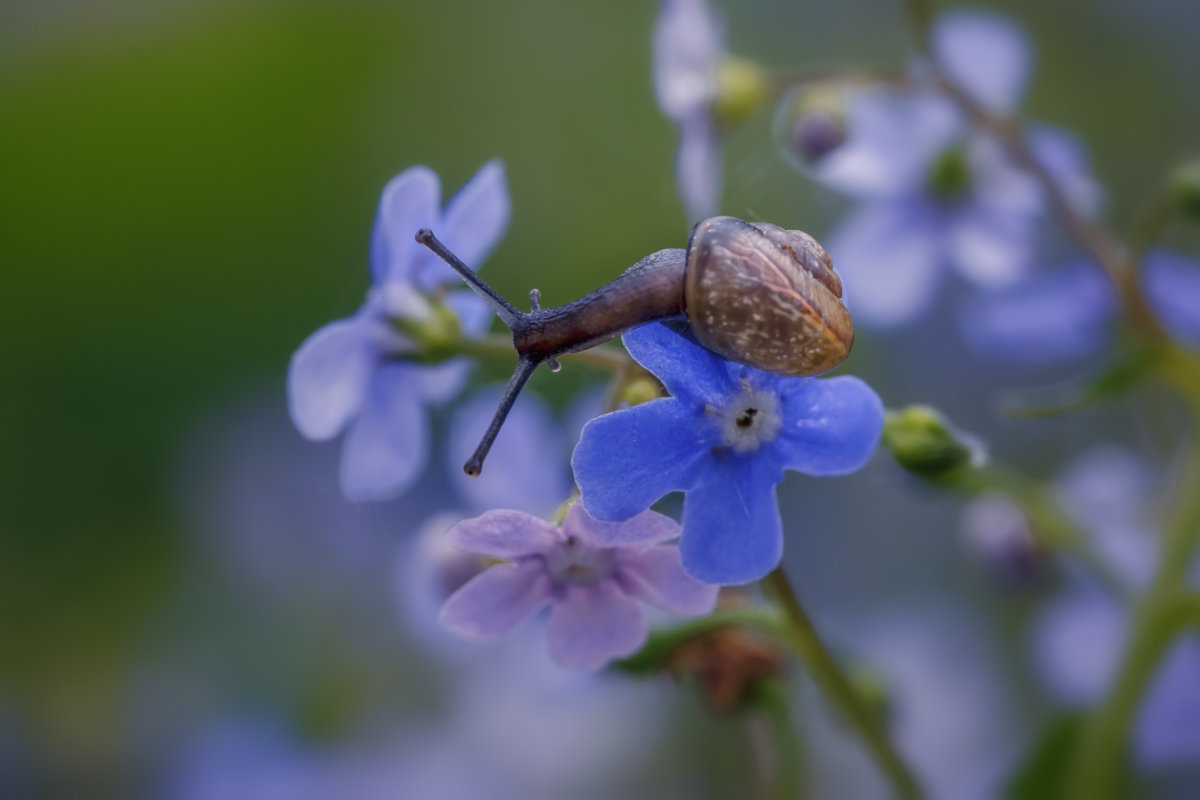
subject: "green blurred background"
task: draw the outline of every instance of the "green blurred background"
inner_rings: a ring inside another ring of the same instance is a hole
[[[510,298],[538,285],[548,305],[574,298],[656,248],[682,245],[686,228],[673,185],[674,130],[655,108],[650,81],[650,35],[657,6],[649,2],[397,3],[329,0],[36,2],[8,0],[0,5],[0,643],[0,709],[13,719],[35,764],[119,776],[139,763],[138,744],[120,733],[131,677],[168,628],[178,635],[180,594],[199,607],[222,608],[224,585],[199,580],[178,499],[182,454],[222,409],[244,397],[265,397],[283,415],[283,378],[291,351],[316,327],[357,307],[367,284],[367,237],[379,189],[407,165],[428,164],[440,173],[448,195],[494,155],[506,163],[514,207],[511,229],[487,267],[490,279]],[[1018,19],[1033,35],[1039,63],[1026,105],[1031,116],[1072,128],[1088,141],[1118,229],[1157,187],[1170,161],[1196,144],[1200,126],[1200,53],[1194,46],[1198,15],[1186,2],[1022,2],[991,3]],[[866,63],[894,67],[910,53],[898,3],[754,2],[722,4],[732,50],[783,70]],[[800,226],[821,236],[843,205],[787,169],[770,147],[768,112],[733,133],[727,142],[725,212]],[[889,405],[917,398],[953,404],[954,385],[916,385],[880,355],[888,345],[863,334],[849,369],[877,383]],[[580,383],[565,375],[538,377],[535,387],[560,401]],[[221,626],[196,626],[199,651],[209,633],[219,639]]]

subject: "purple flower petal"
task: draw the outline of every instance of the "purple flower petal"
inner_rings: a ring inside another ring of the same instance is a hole
[[[444,297],[444,302],[457,316],[460,327],[464,334],[470,337],[478,337],[486,333],[491,323],[493,312],[482,299],[469,290],[448,291]]]
[[[1029,270],[1033,253],[1034,220],[1028,215],[998,212],[979,204],[973,204],[961,210],[950,227],[946,230],[948,254],[951,262],[965,278],[984,288],[995,289],[1013,285]]]
[[[1097,217],[1103,204],[1103,190],[1092,175],[1086,147],[1077,136],[1063,129],[1046,125],[1033,125],[1028,132],[1029,144],[1035,158],[1047,170],[1064,192],[1071,205],[1085,217],[1092,218]]]
[[[624,334],[622,341],[632,358],[658,378],[673,397],[700,405],[720,402],[738,388],[730,374],[730,364],[713,353],[661,324],[646,324]]]
[[[1117,299],[1110,283],[1095,265],[1088,262],[1076,262],[1055,271],[1035,274],[1018,284],[998,292],[980,292],[963,305],[959,319],[965,339],[977,352],[995,359],[1014,363],[1037,364],[1061,362],[1083,357],[1097,351],[1108,337],[1112,319],[1117,310]]]
[[[714,460],[702,483],[686,495],[683,516],[683,533],[680,544],[683,566],[687,574],[700,581],[712,584],[742,584],[761,579],[780,563],[783,548],[782,525],[774,488],[783,474],[775,467],[759,459],[723,458]]]
[[[718,213],[722,179],[722,168],[719,141],[707,109],[703,109],[680,121],[680,141],[676,158],[676,172],[677,188],[690,223],[696,223]]]
[[[677,122],[708,106],[716,90],[716,65],[724,54],[721,32],[703,0],[664,0],[654,29],[653,50],[653,79],[658,104],[666,116]]]
[[[552,586],[540,559],[528,559],[513,565],[495,566],[476,576],[451,596],[443,607],[439,618],[442,625],[459,635],[476,640],[486,640],[501,637],[552,600]]]
[[[1087,706],[1102,696],[1115,670],[1124,643],[1126,623],[1121,611],[1112,600],[1093,587],[1082,588],[1054,599],[1037,621],[1033,631],[1035,663],[1052,691],[1066,703]]]
[[[652,511],[645,511],[621,522],[605,522],[594,519],[585,510],[582,503],[576,503],[571,507],[563,524],[564,535],[577,537],[584,542],[597,547],[627,547],[641,545],[647,547],[679,537],[680,525],[669,517]]]
[[[1191,345],[1200,345],[1200,264],[1167,251],[1156,250],[1148,254],[1144,262],[1143,281],[1148,300],[1164,325],[1174,336]]]
[[[782,415],[784,422],[779,438],[772,447],[772,454],[784,468],[816,476],[842,475],[860,469],[872,456],[879,442],[884,422],[883,404],[877,393],[861,379],[849,375],[826,379],[789,379],[781,382],[783,401]]]
[[[827,240],[828,250],[843,281],[846,301],[857,323],[883,327],[903,324],[920,315],[934,300],[942,270],[939,243],[940,231],[931,210],[912,201],[879,201],[863,204],[847,215]]]
[[[343,493],[352,501],[386,500],[399,495],[417,478],[427,458],[429,443],[428,419],[413,384],[421,367],[403,363],[387,363],[380,366],[370,379],[359,415],[350,428],[343,447],[340,476]]]
[[[671,546],[656,546],[645,550],[636,552],[625,550],[619,551],[618,575],[622,586],[628,593],[648,603],[680,614],[701,615],[710,613],[716,605],[719,587],[699,582],[684,572],[678,548]]]
[[[451,545],[462,550],[502,559],[511,559],[545,552],[559,544],[562,538],[557,528],[542,519],[520,511],[504,509],[486,511],[482,516],[461,521],[446,533]]]
[[[948,99],[938,94],[901,92],[886,87],[853,90],[847,97],[847,137],[844,143],[824,156],[813,168],[814,177],[829,189],[863,199],[898,199],[920,191],[927,179],[930,166],[935,157],[963,134],[962,115]]]
[[[553,607],[548,628],[548,642],[550,655],[558,664],[569,669],[591,670],[598,669],[613,660],[631,655],[641,647],[647,636],[647,627],[642,610],[636,601],[622,592],[614,580],[607,580],[588,586],[568,585],[564,598]]]
[[[477,269],[485,262],[507,229],[511,215],[511,206],[503,164],[495,159],[486,163],[449,201],[437,224],[441,228],[434,231],[442,242],[466,264]],[[420,260],[415,277],[422,287],[429,289],[457,280],[456,273],[430,253]],[[410,240],[418,229],[414,228],[409,234]]]
[[[412,280],[412,266],[418,245],[414,239],[416,231],[424,227],[433,227],[438,219],[440,196],[440,183],[437,174],[425,166],[416,166],[408,169],[393,178],[384,188],[377,211],[371,239],[370,254],[371,271],[373,284],[378,285],[391,281],[406,282]]]
[[[422,365],[414,372],[411,391],[417,393],[424,402],[435,405],[443,404],[455,398],[466,384],[474,362],[466,358],[454,358],[438,364]]]
[[[1010,21],[1000,15],[975,11],[954,11],[941,14],[935,21],[931,35],[931,46],[935,60],[953,81],[979,103],[994,112],[1007,114],[1016,110],[1028,82],[1032,57],[1031,46],[1024,32]]]
[[[356,316],[327,324],[308,337],[295,354],[290,363],[287,383],[289,411],[293,422],[302,435],[311,440],[325,440],[337,435],[360,409],[372,367],[376,356],[371,345],[370,330],[371,320]]]
[[[1139,762],[1150,769],[1200,761],[1200,642],[1193,636],[1187,636],[1177,641],[1164,658],[1145,697],[1136,723],[1134,747]]]
[[[607,521],[625,520],[645,510],[667,493],[691,488],[695,465],[709,454],[708,431],[696,429],[694,411],[674,398],[663,398],[598,417],[586,425],[572,457],[572,465],[584,506],[594,518]]]

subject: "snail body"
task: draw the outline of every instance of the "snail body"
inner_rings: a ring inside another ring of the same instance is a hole
[[[525,382],[539,364],[546,363],[557,370],[556,355],[588,349],[642,324],[659,321],[687,322],[675,328],[725,359],[786,376],[811,376],[830,370],[846,358],[853,343],[853,326],[841,299],[841,285],[827,253],[809,234],[766,223],[750,223],[728,216],[706,219],[694,227],[686,249],[662,249],[637,262],[608,284],[570,303],[542,310],[537,289],[530,293],[532,312],[521,312],[505,300],[441,244],[427,228],[417,233],[417,241],[429,247],[458,272],[511,329],[519,362],[494,418],[477,451],[463,468],[469,474],[478,474],[490,445]]]

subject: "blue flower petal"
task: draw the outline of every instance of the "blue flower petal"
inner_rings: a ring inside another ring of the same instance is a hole
[[[1165,327],[1176,337],[1189,344],[1195,345],[1200,344],[1200,264],[1164,250],[1155,250],[1145,258],[1143,280],[1147,298]]]
[[[866,202],[848,214],[827,240],[827,248],[843,281],[846,302],[858,324],[882,327],[899,325],[912,321],[930,306],[936,294],[942,273],[942,262],[939,244],[942,232],[931,209],[914,200]]]
[[[883,404],[877,393],[859,378],[850,375],[827,379],[790,379],[781,382],[783,426],[778,440],[770,446],[772,455],[784,468],[816,476],[842,475],[858,470],[871,458],[879,442],[884,422]]]
[[[340,474],[343,493],[352,501],[387,500],[399,495],[420,475],[428,456],[429,444],[428,418],[414,385],[420,367],[401,363],[388,363],[380,366],[370,381],[358,419],[352,425],[344,443]]]
[[[1200,642],[1193,636],[1187,636],[1177,641],[1166,655],[1147,693],[1137,719],[1135,733],[1135,750],[1139,763],[1150,769],[1193,763],[1200,761],[1200,668]]]
[[[631,655],[644,644],[648,631],[643,612],[637,601],[625,594],[613,580],[606,580],[590,586],[570,585],[566,587],[565,595],[552,609],[547,633],[550,656],[560,665],[568,669],[592,670],[598,669],[613,660]]]
[[[953,81],[975,100],[993,112],[1007,114],[1016,110],[1028,82],[1032,57],[1030,42],[1024,32],[1009,20],[997,14],[974,11],[953,11],[942,14],[935,20],[931,34],[931,46],[935,60]]]
[[[1111,321],[1117,310],[1117,299],[1111,284],[1095,265],[1088,262],[1076,262],[1055,271],[1037,274],[1010,288],[996,292],[982,292],[965,302],[959,316],[960,327],[968,344],[979,353],[997,360],[1020,364],[1047,364],[1081,358],[1099,350],[1109,335]]]
[[[288,402],[291,418],[302,435],[311,440],[325,440],[337,435],[360,409],[376,355],[371,345],[370,327],[374,322],[360,315],[326,324],[306,339],[291,360],[287,381]]]
[[[697,425],[696,413],[675,398],[664,398],[598,417],[586,425],[572,457],[572,464],[584,507],[594,518],[604,521],[626,520],[647,509],[667,493],[692,488],[695,465],[710,453],[712,444],[707,438],[713,431]]]
[[[1077,135],[1052,125],[1031,125],[1028,135],[1029,145],[1035,158],[1050,174],[1061,188],[1072,206],[1085,217],[1093,218],[1099,215],[1104,200],[1102,188],[1092,175],[1086,147]]]
[[[783,547],[782,525],[774,487],[782,478],[782,473],[765,459],[721,458],[712,461],[703,481],[687,494],[684,507],[680,547],[684,570],[695,579],[710,584],[742,584],[761,579],[780,563]]]
[[[723,37],[720,28],[703,0],[664,0],[653,33],[653,82],[658,105],[666,116],[677,122],[708,106],[715,91],[715,75],[717,63],[724,55]]]
[[[1036,230],[1033,218],[1025,214],[1017,214],[991,209],[980,202],[961,208],[945,231],[947,252],[950,261],[962,276],[979,286],[990,289],[997,289],[1014,284],[1027,273],[1032,263]]]
[[[373,283],[377,285],[391,281],[407,282],[413,279],[412,266],[419,246],[415,241],[415,232],[424,227],[433,227],[438,219],[440,196],[440,182],[436,173],[424,166],[416,166],[406,170],[390,180],[382,192],[371,237],[370,262]]]
[[[736,390],[736,384],[730,375],[730,364],[709,351],[660,324],[647,324],[626,333],[621,339],[632,358],[659,379],[673,397],[696,404],[718,404]]]
[[[478,271],[505,233],[511,217],[511,205],[503,164],[494,159],[485,164],[449,201],[439,220],[433,225],[435,234],[450,250],[469,266]],[[417,259],[414,274],[419,285],[428,290],[458,280],[456,273],[430,252]],[[414,228],[409,234],[410,240],[415,233]]]

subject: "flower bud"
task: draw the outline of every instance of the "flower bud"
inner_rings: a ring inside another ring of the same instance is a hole
[[[1185,218],[1194,222],[1200,222],[1200,157],[1185,162],[1176,168],[1170,178],[1170,191],[1172,199],[1178,212]]]
[[[889,411],[886,416],[882,441],[892,452],[898,463],[907,470],[926,478],[940,478],[955,470],[967,466],[981,466],[987,459],[982,443],[976,438],[955,429],[937,410],[927,406],[915,405],[896,411]]]
[[[766,101],[768,93],[768,81],[761,68],[753,62],[740,58],[726,57],[718,64],[716,72],[716,95],[712,104],[712,113],[718,122],[737,123],[744,121],[754,114]]]
[[[1046,577],[1049,565],[1044,550],[1035,537],[1031,521],[1018,505],[1003,495],[988,493],[973,500],[963,509],[962,528],[966,545],[972,556],[980,561],[985,569],[1001,583],[1012,588],[1027,588],[1038,584]]]
[[[843,144],[847,134],[843,93],[839,86],[828,83],[798,85],[787,93],[776,109],[773,130],[776,145],[785,159],[800,171],[805,172]]]

